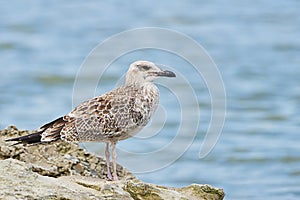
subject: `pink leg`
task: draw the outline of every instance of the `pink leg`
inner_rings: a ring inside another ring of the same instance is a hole
[[[107,173],[107,176],[109,180],[113,180],[112,177],[110,170],[110,154],[109,147],[109,143],[106,143],[105,155],[106,157]]]
[[[113,171],[114,169],[113,174],[113,180],[116,181],[118,180],[117,171],[117,165],[116,160],[117,156],[116,149],[116,142],[112,142],[111,145],[112,143],[112,153],[113,167]]]

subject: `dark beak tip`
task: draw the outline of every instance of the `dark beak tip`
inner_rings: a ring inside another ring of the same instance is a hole
[[[176,77],[176,74],[174,72],[166,70],[167,71],[163,71],[163,75],[167,77]]]

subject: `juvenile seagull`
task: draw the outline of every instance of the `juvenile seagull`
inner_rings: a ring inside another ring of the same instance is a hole
[[[19,141],[15,144],[24,143],[30,144],[51,142],[59,140],[64,140],[70,142],[106,142],[106,147],[105,151],[107,170],[107,176],[109,180],[118,180],[116,165],[116,143],[120,140],[126,139],[138,133],[149,121],[158,106],[159,98],[159,92],[153,81],[159,77],[175,77],[174,73],[170,71],[164,71],[157,67],[154,63],[146,61],[137,61],[131,64],[127,72],[125,85],[117,88],[107,93],[84,102],[79,105],[72,111],[68,114],[44,125],[35,133],[20,137],[9,139],[6,141]],[[110,171],[110,152],[109,145],[111,145],[112,150],[113,172],[113,177]]]

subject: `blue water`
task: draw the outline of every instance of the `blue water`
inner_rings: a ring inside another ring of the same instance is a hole
[[[121,1],[102,2],[94,1],[7,1],[0,2],[0,129],[12,124],[22,129],[35,129],[45,123],[69,112],[73,108],[72,99],[75,76],[85,58],[96,45],[114,34],[133,28],[151,26],[169,28],[187,34],[203,46],[215,61],[223,78],[227,96],[227,111],[226,122],[219,141],[211,153],[203,159],[199,159],[199,150],[210,119],[210,96],[202,79],[188,77],[190,81],[199,83],[195,89],[201,113],[200,127],[193,143],[180,158],[165,168],[148,173],[137,173],[138,177],[145,181],[172,186],[182,186],[194,183],[207,183],[225,189],[227,199],[300,199],[300,136],[299,132],[300,118],[300,56],[300,2],[296,0],[279,1],[263,0],[249,1],[207,1],[173,1],[155,2],[139,1],[126,3]],[[143,139],[143,132],[139,137],[120,142],[119,147],[119,162],[130,169],[130,164],[136,162],[137,157],[122,150],[142,153],[155,151],[162,148],[173,139],[180,120],[177,100],[167,89],[160,87],[162,91],[161,102],[165,109],[160,110],[156,118],[167,116],[163,130],[149,139]],[[140,58],[178,65],[189,65],[185,61],[168,53],[149,50],[126,55],[116,60],[114,66],[124,65],[121,70],[111,67],[100,81],[95,94],[100,94],[115,87],[119,79],[126,71],[127,66],[133,58]],[[139,163],[141,168],[161,163],[173,154],[183,151],[180,145],[172,151],[162,151],[161,155]],[[88,149],[102,155],[103,144],[81,144]],[[147,128],[153,131],[159,125],[152,123]],[[91,80],[87,78],[87,86]],[[193,115],[192,108],[189,114]],[[167,84],[172,84],[170,79]]]

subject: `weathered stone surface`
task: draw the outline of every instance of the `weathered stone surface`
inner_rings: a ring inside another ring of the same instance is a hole
[[[137,179],[129,172],[121,166],[118,166],[118,173],[121,180],[112,182],[106,180],[106,168],[105,161],[101,158],[87,152],[76,145],[64,142],[60,142],[46,145],[21,145],[9,146],[13,143],[8,143],[4,141],[7,138],[28,134],[30,131],[20,131],[13,127],[0,131],[1,138],[0,141],[0,199],[217,199],[223,199],[224,194],[222,189],[217,189],[207,185],[203,185],[193,184],[187,187],[179,188],[173,188],[160,186],[143,182]]]

